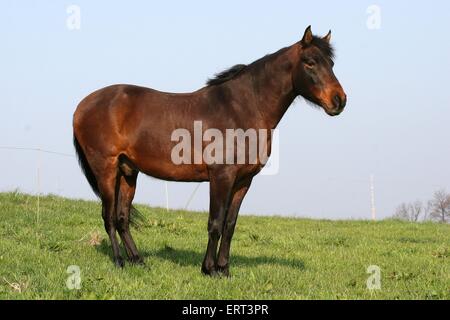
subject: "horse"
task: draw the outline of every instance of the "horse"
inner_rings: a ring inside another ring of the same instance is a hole
[[[200,120],[204,131],[211,129],[224,134],[228,129],[257,130],[274,130],[295,98],[300,96],[333,117],[342,114],[348,98],[333,71],[334,49],[330,42],[332,30],[324,37],[314,36],[309,25],[300,41],[247,65],[237,65],[209,79],[205,87],[191,93],[168,93],[132,85],[116,85],[104,88],[89,95],[79,104],[73,117],[74,143],[81,168],[94,192],[101,200],[104,226],[111,242],[114,262],[117,267],[124,267],[116,232],[120,237],[130,264],[144,264],[130,232],[130,213],[135,192],[138,174],[142,173],[160,180],[180,182],[209,182],[210,198],[207,247],[201,270],[205,276],[229,276],[230,248],[241,204],[251,185],[253,179],[267,164],[259,158],[251,163],[192,161],[177,163],[173,161],[173,149],[176,142],[172,138],[174,132],[182,127],[188,133],[193,133],[193,123]],[[272,133],[264,137],[267,155],[271,154]],[[207,141],[201,141],[200,148],[207,146]],[[243,149],[239,146],[234,155]],[[192,158],[192,154],[187,153],[187,158]],[[200,146],[192,143],[194,149]]]

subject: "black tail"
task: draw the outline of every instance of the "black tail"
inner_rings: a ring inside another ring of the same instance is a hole
[[[78,141],[74,134],[73,141],[74,145],[80,166],[90,185],[95,194],[100,198],[101,198],[100,192],[98,188],[98,184],[94,174],[91,169],[84,153]],[[145,216],[138,210],[135,207],[131,206],[130,211],[130,224],[134,227],[138,229],[142,227],[146,226],[146,220]]]
[[[80,166],[92,189],[96,195],[100,198],[100,190],[99,192],[97,181],[94,174],[91,169],[84,153],[77,139],[74,134],[73,139],[73,141],[76,152]]]

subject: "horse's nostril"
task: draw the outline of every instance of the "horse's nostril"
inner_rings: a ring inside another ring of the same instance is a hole
[[[333,102],[335,107],[340,109],[344,109],[346,105],[347,101],[347,99],[345,95],[341,96],[340,94],[336,94],[333,98]]]
[[[340,97],[339,95],[335,95],[333,99],[335,106],[335,107],[339,108],[340,107],[342,102]]]

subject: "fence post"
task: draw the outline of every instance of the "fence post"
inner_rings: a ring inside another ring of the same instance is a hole
[[[169,211],[169,200],[168,187],[168,183],[169,182],[165,181],[165,188],[166,204],[166,210]]]
[[[41,152],[39,147],[37,150],[37,193],[37,209],[36,224],[39,225],[40,221],[40,183],[41,185],[40,180],[41,162]]]

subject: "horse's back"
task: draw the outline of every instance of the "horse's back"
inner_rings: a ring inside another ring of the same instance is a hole
[[[137,97],[144,95],[153,95],[152,89],[128,85],[114,85],[95,91],[89,95],[80,102],[74,114],[73,123],[74,134],[81,144],[83,146],[98,150],[102,150],[112,152],[120,148],[124,143],[126,139],[123,139],[121,132],[125,122],[130,120],[130,115],[133,109],[133,101]]]
[[[97,91],[86,97],[79,105],[74,116],[74,133],[84,150],[93,157],[108,158],[116,158],[124,154],[140,171],[155,177],[168,180],[175,179],[172,175],[176,173],[183,179],[198,180],[203,180],[207,178],[204,167],[188,173],[183,173],[181,168],[174,165],[171,159],[171,152],[174,144],[171,140],[172,132],[179,128],[188,128],[193,125],[188,120],[191,111],[199,104],[200,99],[197,94],[184,94],[166,93],[147,88],[129,85],[114,85]]]
[[[154,90],[147,88],[130,85],[112,85],[96,91],[92,93],[82,100],[79,104],[74,115],[74,122],[76,123],[86,116],[91,115],[94,113],[99,113],[107,111],[108,107],[113,106],[122,100],[126,100],[130,96],[137,96],[156,93]]]

